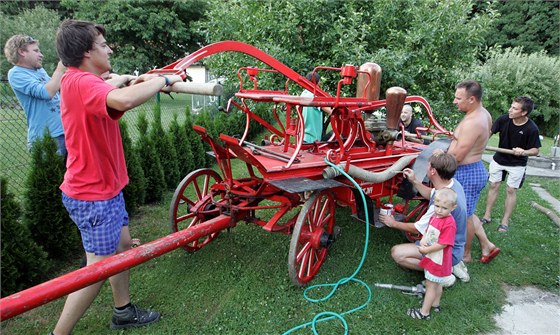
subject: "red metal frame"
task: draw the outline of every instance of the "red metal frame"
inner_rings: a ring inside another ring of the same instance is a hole
[[[272,69],[262,69],[246,67],[239,70],[240,90],[228,103],[228,107],[235,107],[246,114],[246,128],[242,138],[238,139],[222,134],[218,140],[211,138],[202,127],[194,126],[194,130],[211,146],[224,180],[211,186],[212,194],[220,194],[212,202],[218,210],[211,211],[215,217],[200,216],[206,220],[183,230],[39,285],[0,300],[0,319],[4,320],[99,281],[203,237],[234,226],[241,220],[257,224],[267,231],[290,234],[296,222],[297,214],[282,222],[282,218],[307,201],[305,192],[293,193],[274,186],[273,182],[296,177],[314,180],[322,180],[322,172],[328,165],[325,158],[334,163],[348,163],[371,172],[382,172],[402,157],[416,155],[423,149],[424,145],[408,142],[403,138],[380,146],[366,129],[362,115],[388,105],[386,100],[369,101],[365,98],[341,96],[342,86],[351,84],[359,73],[366,73],[371,82],[371,75],[348,64],[340,68],[318,67],[313,71],[339,71],[341,77],[334,97],[266,53],[248,44],[232,41],[225,41],[206,46],[188,56],[162,68],[149,72],[183,74],[190,65],[213,54],[230,51],[245,53],[267,64]],[[303,143],[304,125],[302,111],[307,106],[332,108],[331,124],[333,135],[330,141],[323,143]],[[403,176],[399,174],[378,184],[359,180],[359,184],[379,208],[381,199],[387,197],[392,201]],[[429,104],[423,97],[409,96],[404,101],[408,103],[414,102],[423,105],[430,121],[428,126],[416,131],[437,134],[450,134],[434,118]],[[318,249],[313,255],[320,255],[318,266],[323,262],[326,250],[322,242],[326,229],[313,230],[303,229],[298,237],[302,241],[312,241],[311,246]],[[258,86],[258,76],[260,72],[275,72],[287,77],[285,87],[279,90],[260,90]],[[350,207],[356,213],[356,202],[349,182],[339,177],[342,186],[332,192],[337,205]],[[246,139],[251,122],[257,122],[270,132],[270,144],[265,147],[249,144]],[[252,111],[249,102],[270,104],[277,124],[273,125],[261,118]],[[231,168],[231,159],[240,159],[246,163],[249,177],[234,179]],[[313,93],[314,98],[305,98],[288,94],[288,84],[294,84]],[[259,219],[255,212],[269,209],[278,210],[269,220]],[[251,88],[243,85],[241,72],[245,72],[252,83]],[[302,282],[310,281],[318,269],[302,278]],[[198,211],[196,204],[191,210]],[[281,113],[286,115],[282,120]]]

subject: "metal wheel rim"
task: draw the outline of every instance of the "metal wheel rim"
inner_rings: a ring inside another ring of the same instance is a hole
[[[327,255],[327,247],[313,248],[311,240],[305,237],[310,230],[321,229],[325,232],[331,234],[334,228],[334,221],[335,203],[334,198],[330,192],[323,191],[321,192],[316,192],[305,202],[303,207],[294,226],[290,245],[288,263],[288,270],[290,278],[296,286],[303,286],[313,279],[319,270]]]
[[[170,206],[169,216],[170,228],[172,233],[191,227],[207,220],[199,218],[196,213],[189,213],[188,206],[193,206],[199,204],[205,196],[209,194],[211,185],[222,182],[221,176],[215,171],[211,169],[198,169],[188,174],[179,184],[174,193]],[[184,249],[190,252],[194,252],[206,245],[216,238],[219,232],[217,232],[197,240],[183,246]],[[178,215],[181,206],[181,213],[188,213],[183,215]],[[193,193],[194,192],[195,196],[190,196],[186,193]],[[212,206],[208,203],[203,206]],[[202,177],[202,183],[198,181]],[[180,228],[181,224],[185,227]]]

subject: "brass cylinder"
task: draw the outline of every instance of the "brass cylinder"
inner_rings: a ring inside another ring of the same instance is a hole
[[[407,93],[406,89],[399,87],[392,87],[386,90],[386,123],[387,129],[399,129],[399,121],[402,110]]]
[[[359,70],[365,72],[367,73],[358,73],[357,84],[357,88],[356,97],[361,98],[365,98],[369,101],[374,101],[379,100],[381,76],[382,72],[381,68],[377,63],[368,62],[360,66]],[[364,90],[367,84],[370,79],[371,76],[371,81],[365,93]],[[369,76],[366,74],[369,73]]]

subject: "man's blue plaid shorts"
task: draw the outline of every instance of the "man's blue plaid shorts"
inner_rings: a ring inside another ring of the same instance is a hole
[[[88,201],[76,200],[62,193],[62,201],[69,213],[70,217],[80,230],[83,246],[86,252],[95,254],[99,256],[110,255],[116,252],[119,243],[121,230],[123,226],[127,226],[129,221],[128,214],[126,210],[122,191],[116,196],[110,200]]]
[[[467,218],[474,214],[481,191],[483,190],[488,180],[488,174],[481,160],[470,164],[458,166],[455,174],[455,178],[462,186],[464,190],[467,203]]]

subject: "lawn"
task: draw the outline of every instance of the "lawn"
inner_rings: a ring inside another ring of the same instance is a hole
[[[216,240],[193,255],[177,250],[132,269],[131,290],[134,302],[160,311],[164,317],[160,322],[149,327],[118,332],[108,330],[112,300],[108,283],[75,329],[75,334],[232,334],[282,334],[292,328],[309,321],[318,313],[325,311],[344,312],[367,302],[367,295],[363,287],[353,283],[341,286],[333,297],[324,302],[313,304],[304,299],[302,290],[292,285],[287,272],[287,259],[290,236],[266,232],[257,226],[241,223],[229,232],[224,231]],[[387,283],[403,285],[417,285],[422,279],[422,274],[401,269],[390,259],[390,247],[405,240],[399,232],[386,228],[370,230],[366,259],[357,277],[372,287],[373,297],[366,307],[345,317],[351,334],[479,334],[496,330],[492,315],[499,313],[505,301],[504,285],[520,286],[531,285],[550,291],[558,291],[559,267],[558,228],[543,214],[530,207],[530,202],[538,197],[529,187],[523,187],[518,194],[518,205],[514,213],[509,234],[497,233],[495,222],[486,227],[490,239],[504,251],[489,265],[476,262],[469,265],[471,282],[457,284],[444,292],[442,303],[443,311],[427,322],[410,319],[405,313],[407,308],[419,306],[419,298],[394,291],[373,288],[375,283]],[[360,262],[365,242],[365,225],[351,218],[348,209],[336,208],[336,224],[342,227],[342,233],[312,284],[332,283],[352,274]],[[53,328],[64,301],[60,299],[2,323],[2,334],[45,334]],[[142,207],[137,215],[131,219],[131,234],[146,243],[169,233],[167,218],[171,192],[161,204]],[[343,329],[336,320],[318,324],[318,334],[344,334]],[[549,190],[560,188],[560,181],[530,177],[527,182],[537,182]],[[503,189],[495,208],[494,218],[499,218],[505,197]],[[477,213],[483,212],[487,190],[482,194]],[[475,241],[473,257],[478,257],[481,251]],[[311,297],[320,297],[327,292],[311,291]],[[297,331],[292,334],[312,334],[311,329]]]

